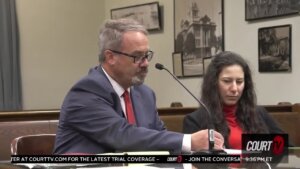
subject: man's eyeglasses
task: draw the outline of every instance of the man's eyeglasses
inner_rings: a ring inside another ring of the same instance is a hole
[[[115,53],[123,55],[134,58],[134,63],[141,63],[145,61],[146,58],[149,62],[152,60],[154,53],[154,52],[150,50],[146,52],[143,56],[137,56],[129,54],[114,50],[108,49],[111,51]]]

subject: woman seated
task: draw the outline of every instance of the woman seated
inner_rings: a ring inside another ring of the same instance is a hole
[[[187,115],[184,119],[183,128],[183,133],[190,133],[209,128],[213,128],[224,136],[224,144],[226,148],[235,149],[242,149],[242,133],[254,133],[258,134],[263,133],[284,133],[277,125],[268,113],[263,107],[257,106],[256,99],[256,95],[250,69],[246,61],[239,55],[228,51],[227,51],[226,52],[222,52],[216,55],[208,67],[202,83],[201,99],[210,111],[211,115],[201,106],[197,111]]]

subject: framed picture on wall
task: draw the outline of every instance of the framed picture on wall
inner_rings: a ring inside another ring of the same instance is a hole
[[[253,20],[266,18],[282,16],[294,14],[299,14],[300,8],[300,0],[250,0],[245,0],[245,20],[249,20],[247,21]]]
[[[160,16],[159,3],[157,2],[152,2],[150,3],[149,3],[137,5],[125,7],[114,9],[111,10],[111,17],[112,19],[125,18],[129,18],[134,19],[138,21],[142,24],[148,29],[146,30],[160,30],[161,28],[161,20]]]
[[[259,57],[259,72],[279,72],[277,71],[286,72],[291,72],[292,68],[291,47],[291,25],[282,25],[278,26],[260,28],[258,31],[258,45],[259,51],[258,55]]]
[[[223,0],[174,0],[174,48],[175,52],[182,52],[183,76],[186,77],[199,76],[203,76],[204,72],[203,73],[204,68],[203,59],[206,57],[210,57],[224,50],[224,43],[223,12]]]

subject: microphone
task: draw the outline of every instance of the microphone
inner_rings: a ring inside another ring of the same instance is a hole
[[[171,73],[168,69],[164,67],[165,66],[159,63],[157,63],[156,62],[155,67],[160,70],[165,70],[181,85],[196,101],[204,108],[207,113],[209,117],[210,122],[211,120],[211,113],[207,107],[203,102],[193,95],[191,91],[187,89],[175,75]],[[225,151],[221,150],[215,150],[214,147],[214,127],[213,123],[210,123],[211,125],[209,129],[208,130],[208,135],[209,147],[209,151],[207,152],[198,152],[192,153],[196,155],[197,153],[198,155],[205,154],[216,154],[225,153]]]

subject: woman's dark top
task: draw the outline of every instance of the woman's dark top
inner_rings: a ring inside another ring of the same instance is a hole
[[[212,122],[210,122],[208,113],[206,112],[204,108],[203,109],[202,107],[197,110],[185,116],[183,123],[183,133],[188,133],[188,134],[196,132],[200,130],[207,129],[208,127]],[[286,133],[284,131],[279,128],[279,127],[269,114],[263,107],[259,106],[257,106],[256,111],[259,115],[259,121],[260,119],[263,123],[264,122],[268,129],[269,133],[275,134],[284,133]],[[230,145],[228,142],[228,141],[225,140],[225,145]],[[235,148],[233,147],[227,147],[230,148]]]

